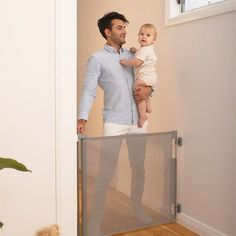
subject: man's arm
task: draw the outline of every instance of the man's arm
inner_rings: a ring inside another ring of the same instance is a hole
[[[95,57],[91,57],[88,61],[87,63],[86,70],[86,74],[84,83],[83,90],[80,100],[80,103],[78,111],[77,132],[78,133],[84,133],[85,131],[85,126],[88,119],[89,113],[91,109],[94,99],[96,95],[96,91],[98,80],[100,76],[100,66],[98,62]]]

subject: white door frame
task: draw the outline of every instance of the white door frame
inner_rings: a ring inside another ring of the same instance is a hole
[[[56,221],[60,227],[61,235],[65,235],[76,236],[77,234],[77,153],[76,146],[77,142],[76,128],[77,100],[77,0],[55,0],[56,7],[55,11],[56,43],[55,49],[56,71],[56,151],[56,204]]]

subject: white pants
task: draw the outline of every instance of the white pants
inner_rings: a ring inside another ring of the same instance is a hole
[[[109,186],[114,174],[118,161],[121,146],[123,137],[117,137],[113,139],[103,139],[100,152],[101,152],[101,157],[99,161],[98,173],[97,174],[95,180],[93,196],[91,206],[91,213],[90,220],[88,228],[88,236],[92,235],[96,236],[101,234],[96,233],[99,229],[103,218],[106,201],[106,196]],[[134,208],[141,206],[143,193],[144,192],[145,172],[144,166],[146,147],[146,138],[144,137],[141,138],[136,136],[137,138],[129,136],[125,138],[126,140],[128,151],[130,167],[131,167],[131,179],[130,194],[131,206]],[[128,134],[139,134],[146,133],[147,131],[148,122],[146,121],[141,129],[136,126],[138,125],[128,125],[109,123],[105,123],[103,133],[104,136],[116,136]]]
[[[103,136],[113,136],[129,134],[139,134],[146,133],[147,131],[148,125],[148,121],[146,120],[143,125],[144,126],[140,128],[136,125],[118,124],[113,123],[109,123],[105,122],[104,124],[103,131]]]

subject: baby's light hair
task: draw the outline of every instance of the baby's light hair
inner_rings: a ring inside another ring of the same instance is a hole
[[[153,30],[154,34],[154,40],[156,40],[157,35],[157,31],[155,26],[154,25],[149,23],[147,23],[143,24],[140,28],[140,30],[143,28],[145,28]]]

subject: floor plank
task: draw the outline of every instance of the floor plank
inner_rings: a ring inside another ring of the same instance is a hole
[[[161,227],[167,227],[168,229],[173,231],[179,235],[184,236],[190,236],[188,235],[195,236],[199,235],[191,231],[185,227],[178,224],[171,223],[169,224],[164,225]]]
[[[199,236],[199,234],[197,234],[182,226],[176,223],[172,223],[170,224],[166,224],[155,227],[139,230],[125,233],[117,234],[113,235],[116,236]]]

